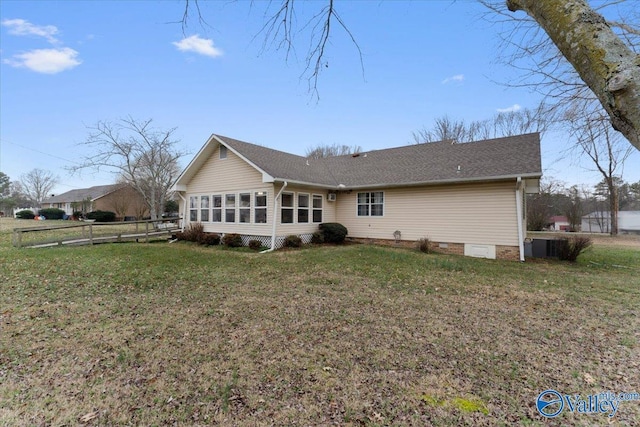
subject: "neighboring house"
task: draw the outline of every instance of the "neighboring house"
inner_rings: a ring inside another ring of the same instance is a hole
[[[123,184],[112,184],[72,190],[59,195],[54,195],[44,200],[40,205],[44,208],[56,208],[64,210],[67,215],[72,215],[74,211],[85,211],[85,213],[94,210],[111,211],[116,213],[117,217],[123,219],[126,217],[140,219],[148,215],[148,210],[143,198],[134,188],[129,185]]]
[[[581,232],[602,233],[610,233],[610,211],[594,211],[582,217],[581,226]],[[640,234],[640,211],[618,211],[618,231],[621,233],[636,233]]]
[[[549,230],[558,231],[570,231],[570,224],[566,216],[553,216],[549,218],[548,226]]]
[[[399,234],[402,241],[414,241],[427,236],[440,251],[492,258],[524,259],[523,241],[526,228],[524,192],[537,192],[541,174],[540,140],[538,133],[460,144],[441,142],[406,146],[322,159],[311,159],[213,134],[181,174],[173,188],[181,198],[180,211],[184,218],[183,227],[196,222],[203,223],[206,232],[242,234],[245,244],[251,239],[257,239],[273,248],[281,246],[286,236],[296,234],[308,242],[321,222],[339,222],[346,226],[351,238],[392,241]]]

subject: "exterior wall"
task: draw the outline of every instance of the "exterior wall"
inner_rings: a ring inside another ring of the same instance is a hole
[[[226,159],[220,159],[219,146],[211,156],[194,176],[187,186],[187,190],[183,195],[187,202],[186,213],[184,209],[184,200],[180,201],[180,214],[185,220],[186,227],[190,222],[190,197],[195,196],[200,197],[204,195],[219,195],[223,196],[222,216],[223,222],[201,221],[201,213],[198,211],[198,222],[202,223],[206,232],[225,233],[234,233],[261,236],[270,236],[272,231],[274,184],[262,182],[262,174],[228,149]],[[254,197],[254,192],[266,192],[267,198],[267,223],[255,224],[254,219],[255,208]],[[240,193],[248,193],[252,194],[251,211],[251,223],[240,223],[238,209]],[[236,221],[232,223],[224,223],[225,211],[224,198],[226,194],[236,194]],[[275,191],[279,190],[278,186]]]
[[[282,223],[282,216],[281,214],[282,206],[280,202],[278,203],[279,211],[277,215],[277,227],[276,234],[279,236],[286,236],[294,234],[301,234],[312,233],[318,230],[318,226],[322,222],[336,222],[336,202],[329,202],[327,199],[328,190],[300,186],[288,185],[283,193],[293,193],[294,205],[293,223]],[[308,194],[310,199],[310,204],[312,203],[313,195],[322,195],[322,221],[320,222],[313,222],[312,213],[312,207],[309,208],[309,220],[306,224],[298,221],[298,194]],[[278,192],[282,185],[277,186]],[[273,205],[273,196],[270,202]]]
[[[118,217],[122,219],[125,217],[133,217],[141,219],[149,215],[148,209],[143,197],[133,188],[129,186],[124,186],[96,200],[93,203],[93,210],[114,211]]]
[[[397,188],[384,190],[384,215],[380,217],[357,217],[357,191],[337,195],[337,220],[348,228],[350,237],[378,239],[393,239],[395,230],[401,231],[401,239],[414,241],[427,236],[432,242],[496,245],[518,247],[518,238],[515,197],[515,182],[467,184]]]

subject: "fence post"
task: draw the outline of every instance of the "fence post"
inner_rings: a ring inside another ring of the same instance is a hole
[[[149,243],[149,221],[145,222],[145,243]]]
[[[89,224],[89,240],[91,245],[93,245],[93,237],[92,224]]]

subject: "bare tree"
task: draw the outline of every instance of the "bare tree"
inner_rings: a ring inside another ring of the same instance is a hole
[[[331,145],[319,145],[315,147],[309,148],[306,151],[306,157],[309,158],[316,159],[337,156],[352,154],[358,153],[362,151],[361,147],[356,145],[352,146],[344,145],[335,144]]]
[[[95,126],[90,127],[90,133],[87,139],[83,144],[95,150],[92,154],[84,159],[80,165],[71,167],[70,171],[77,171],[86,168],[100,169],[105,168],[111,170],[121,180],[132,186],[143,196],[152,219],[157,219],[162,213],[164,204],[170,194],[170,189],[179,173],[178,161],[185,153],[175,148],[179,141],[172,139],[175,128],[167,130],[160,130],[153,128],[151,119],[139,122],[130,117],[114,122],[99,121]]]
[[[489,20],[503,24],[503,45],[500,52],[515,52],[499,59],[521,71],[522,81],[507,85],[530,87],[547,97],[549,104],[559,111],[564,111],[576,100],[594,100],[605,110],[613,127],[624,135],[640,151],[640,104],[637,100],[640,95],[640,58],[637,51],[640,46],[640,30],[637,11],[608,19],[604,17],[605,9],[610,6],[612,11],[624,10],[619,7],[626,0],[612,0],[601,5],[595,10],[584,0],[479,0],[491,10],[487,15]],[[525,11],[527,16],[516,15],[515,11]]]
[[[497,113],[493,118],[488,120],[474,121],[467,123],[463,120],[452,120],[447,115],[435,119],[432,128],[424,127],[420,130],[413,132],[414,143],[425,143],[443,141],[450,141],[456,143],[461,143],[493,138],[503,137],[535,132],[545,132],[553,120],[552,116],[553,111],[546,109],[542,104],[534,110],[525,109],[517,111]]]
[[[640,104],[637,100],[640,96],[640,60],[635,50],[640,32],[636,22],[627,22],[623,19],[606,21],[602,15],[590,7],[586,0],[480,0],[496,16],[507,17],[511,12],[524,11],[530,18],[514,17],[513,22],[519,23],[519,29],[508,28],[506,32],[511,35],[505,39],[508,45],[520,47],[519,58],[533,58],[538,63],[534,74],[542,77],[539,87],[556,88],[548,92],[563,97],[569,93],[581,96],[595,96],[607,113],[614,128],[620,131],[634,146],[640,150]],[[332,29],[336,26],[343,29],[357,48],[362,65],[362,54],[354,36],[338,13],[334,0],[327,0],[323,3],[301,3],[307,5],[321,6],[308,21],[298,24],[293,0],[281,0],[273,13],[266,12],[267,19],[261,31],[265,34],[265,44],[286,50],[288,56],[293,48],[293,36],[305,29],[309,32],[310,44],[306,62],[309,73],[310,88],[317,93],[317,84],[320,72],[329,65],[324,58]],[[196,8],[199,19],[203,21],[198,0],[185,0],[185,8],[182,20],[183,30],[187,25],[191,9]],[[611,4],[619,4],[624,0],[612,0]],[[267,10],[271,7],[275,2],[268,2]],[[541,30],[546,36],[541,38]],[[585,82],[589,89],[585,90]]]
[[[58,183],[58,177],[51,172],[36,168],[29,172],[21,176],[21,182],[23,190],[28,197],[36,206],[34,207],[40,207],[42,200],[44,200],[53,188]]]
[[[589,112],[582,103],[576,103],[573,111],[568,111],[565,117],[571,129],[572,136],[575,140],[574,150],[587,156],[592,162],[595,168],[602,176],[606,184],[609,195],[609,208],[611,224],[610,233],[615,236],[618,232],[618,194],[617,179],[622,177],[624,162],[634,149],[623,142],[623,137],[612,129],[606,114],[601,108]]]

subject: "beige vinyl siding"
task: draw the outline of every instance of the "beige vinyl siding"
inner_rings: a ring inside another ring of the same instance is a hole
[[[203,193],[260,188],[264,186],[262,179],[262,174],[239,157],[229,150],[227,150],[227,159],[219,159],[219,146],[212,155],[198,171],[188,184],[187,190],[187,194]]]
[[[280,212],[278,212],[276,217],[277,221],[277,230],[276,235],[283,236],[294,234],[300,234],[311,233],[318,230],[319,223],[314,223],[312,217],[312,211],[313,195],[322,195],[323,199],[323,213],[322,222],[335,222],[336,214],[336,202],[327,202],[327,190],[323,189],[317,189],[292,185],[288,185],[284,191],[286,193],[294,193],[294,223],[288,224],[282,224]],[[309,219],[308,223],[297,223],[298,197],[300,193],[309,195],[310,200]],[[271,198],[271,206],[274,200]],[[281,204],[279,203],[279,210],[281,209]],[[281,188],[279,183],[277,189]]]
[[[189,197],[194,196],[201,196],[205,195],[210,197],[210,208],[212,204],[211,195],[221,195],[223,199],[222,222],[207,221],[202,223],[206,232],[225,233],[234,233],[252,235],[270,236],[272,232],[273,206],[274,189],[273,184],[262,182],[262,174],[228,149],[226,159],[219,159],[219,146],[212,155],[194,176],[188,184],[185,196],[187,200],[187,211],[182,214],[189,224]],[[267,193],[267,223],[261,224],[255,224],[255,200],[254,193],[258,191],[263,191]],[[240,193],[251,193],[251,223],[239,223],[239,197]],[[235,223],[225,223],[225,212],[224,199],[226,194],[236,194],[236,212]],[[181,202],[181,214],[183,208]]]
[[[384,190],[384,215],[380,217],[358,217],[356,201],[358,191],[338,194],[337,207],[337,220],[348,228],[349,236],[361,238],[394,239],[393,233],[397,230],[401,231],[403,240],[416,240],[425,236],[436,242],[465,243],[518,246],[515,198],[515,181],[500,183],[397,188]]]

